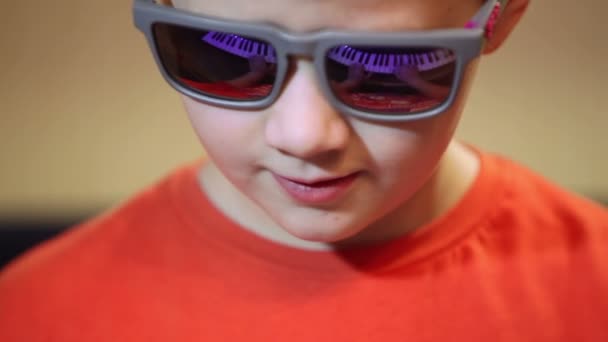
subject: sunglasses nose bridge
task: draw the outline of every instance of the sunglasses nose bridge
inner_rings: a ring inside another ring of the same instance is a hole
[[[273,42],[278,53],[283,55],[286,61],[285,67],[279,69],[284,69],[282,76],[278,78],[278,83],[280,90],[277,94],[282,92],[289,81],[297,69],[298,60],[303,60],[314,61],[315,50],[317,49],[319,40],[318,34],[312,33],[295,33],[280,31],[278,34],[278,41]]]
[[[307,57],[309,58],[313,56],[318,43],[318,38],[316,34],[296,34],[285,32],[280,33],[281,43],[281,47],[285,54],[291,57]]]

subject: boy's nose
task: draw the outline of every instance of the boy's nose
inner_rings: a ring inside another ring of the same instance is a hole
[[[286,154],[303,159],[310,159],[320,155],[345,149],[349,142],[351,131],[349,123],[328,101],[320,89],[313,65],[307,61],[298,60],[296,69],[279,98],[269,110],[265,130],[265,138],[268,145]]]

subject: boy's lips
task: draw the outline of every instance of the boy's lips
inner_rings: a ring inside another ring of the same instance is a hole
[[[274,178],[285,192],[296,201],[307,204],[321,204],[333,201],[345,194],[352,186],[355,180],[360,176],[360,172],[354,172],[345,176],[330,178],[324,178],[309,180],[286,177],[273,173]]]

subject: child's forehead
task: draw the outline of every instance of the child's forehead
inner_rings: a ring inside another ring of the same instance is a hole
[[[172,0],[174,7],[214,16],[239,20],[272,22],[295,31],[309,31],[325,28],[368,30],[427,29],[434,28],[461,27],[479,8],[485,0],[258,0],[254,1],[246,0]]]

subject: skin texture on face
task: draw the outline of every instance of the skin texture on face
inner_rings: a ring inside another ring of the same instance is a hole
[[[459,95],[451,109],[434,118],[404,123],[378,123],[344,116],[331,106],[318,87],[311,60],[294,60],[294,69],[281,96],[271,107],[257,111],[236,111],[204,105],[187,97],[183,100],[193,126],[210,159],[201,172],[201,183],[209,198],[228,216],[246,228],[281,243],[308,248],[322,248],[334,245],[363,244],[392,239],[428,222],[454,205],[474,180],[478,167],[475,155],[452,140],[476,64],[469,66]],[[462,27],[479,8],[482,2],[475,0],[260,0],[252,4],[243,0],[213,0],[199,1],[175,0],[174,7],[208,15],[239,20],[271,22],[293,31],[309,31],[325,28],[386,31],[411,29],[416,30],[443,27]],[[294,179],[313,180],[341,177],[355,173],[357,177],[347,194],[332,202],[315,205],[301,203],[287,195],[277,182],[276,175]]]
[[[462,27],[466,22],[481,6],[484,0],[468,0],[464,1],[452,0],[350,0],[307,0],[303,1],[291,0],[267,0],[256,2],[254,6],[241,0],[211,0],[207,1],[193,0],[174,0],[173,5],[178,8],[223,18],[251,21],[270,22],[297,32],[313,31],[322,28],[327,28],[387,31],[402,29],[422,29],[456,27]]]

